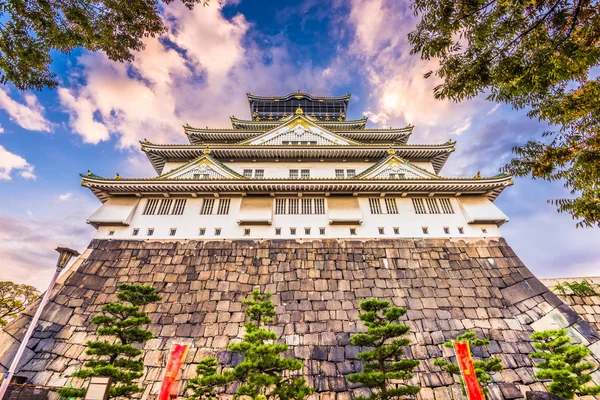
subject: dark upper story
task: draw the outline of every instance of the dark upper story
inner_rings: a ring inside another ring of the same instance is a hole
[[[315,96],[302,92],[298,91],[284,96],[259,96],[247,93],[252,119],[256,121],[263,121],[278,120],[285,116],[294,115],[299,106],[304,114],[322,121],[344,121],[346,118],[348,105],[350,98],[350,94],[342,96],[330,97]]]

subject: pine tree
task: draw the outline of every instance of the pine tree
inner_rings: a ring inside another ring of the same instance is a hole
[[[420,387],[397,383],[412,378],[414,369],[418,366],[419,361],[401,358],[404,354],[402,347],[410,344],[409,339],[400,337],[409,332],[409,327],[399,323],[399,319],[408,311],[404,308],[390,306],[388,301],[380,301],[376,299],[371,299],[360,302],[360,309],[364,312],[358,315],[367,328],[367,332],[353,335],[350,340],[353,345],[373,348],[358,354],[357,358],[363,361],[363,368],[362,372],[348,375],[348,381],[360,384],[375,391],[368,397],[360,397],[357,399],[383,400],[415,395],[420,391]],[[391,385],[393,380],[395,386]]]
[[[115,398],[119,397],[130,398],[136,393],[144,392],[144,389],[136,385],[134,381],[143,375],[143,362],[139,357],[143,352],[136,348],[134,344],[141,344],[152,338],[154,334],[140,327],[150,323],[150,319],[145,312],[140,311],[141,306],[158,301],[162,298],[155,293],[155,287],[149,286],[123,284],[118,287],[118,302],[108,303],[102,307],[102,313],[94,316],[91,322],[99,326],[96,331],[99,336],[114,336],[113,340],[88,341],[86,353],[94,357],[83,365],[86,367],[76,372],[72,376],[84,379],[101,376],[106,377],[112,377],[112,385],[110,389],[109,398]],[[64,398],[84,397],[86,389],[64,388],[59,391],[59,395]]]
[[[566,399],[573,399],[575,395],[582,396],[600,394],[600,386],[587,385],[592,379],[591,375],[584,372],[595,369],[594,363],[584,361],[591,351],[582,345],[571,344],[571,340],[565,329],[559,330],[550,330],[534,332],[530,338],[535,342],[533,346],[537,351],[530,354],[533,359],[544,360],[535,364],[539,370],[533,377],[544,380],[552,380],[548,387],[549,391]]]
[[[245,324],[246,332],[242,342],[230,344],[229,350],[244,355],[244,360],[232,369],[217,373],[217,363],[214,357],[205,358],[197,367],[197,377],[189,381],[188,386],[193,392],[192,399],[213,399],[217,397],[214,393],[214,389],[236,381],[239,385],[233,399],[242,397],[257,400],[271,399],[286,400],[302,400],[312,393],[313,389],[307,386],[304,378],[290,376],[290,372],[302,370],[303,362],[293,358],[284,358],[280,354],[288,350],[288,345],[276,343],[277,334],[268,330],[263,326],[274,323],[273,317],[277,314],[270,299],[273,294],[267,293],[263,295],[256,289],[252,294],[252,300],[243,300],[246,307],[245,313],[250,321]]]
[[[474,366],[477,378],[485,394],[487,395],[489,391],[486,386],[493,381],[488,372],[498,372],[503,369],[500,358],[493,358],[487,361],[477,360],[473,361]],[[453,340],[447,341],[443,346],[450,348],[454,348],[454,342],[467,342],[472,347],[488,345],[491,342],[487,339],[483,339],[477,338],[475,332],[467,332],[458,336]],[[447,372],[453,375],[461,375],[460,369],[458,365],[447,361],[443,359],[438,359],[434,361],[434,365],[442,367]],[[466,392],[463,379],[460,376],[460,382],[462,386],[462,391],[466,396]]]

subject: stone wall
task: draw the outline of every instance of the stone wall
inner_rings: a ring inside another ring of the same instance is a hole
[[[360,389],[346,381],[346,375],[361,368],[356,356],[361,349],[349,344],[349,336],[359,329],[357,311],[360,300],[373,297],[391,300],[395,305],[407,307],[406,323],[412,328],[410,354],[421,361],[414,382],[424,387],[419,396],[423,399],[461,399],[460,387],[452,377],[433,366],[433,359],[450,353],[441,343],[467,330],[474,330],[491,340],[489,347],[474,350],[474,356],[497,356],[503,358],[504,372],[494,374],[493,399],[518,398],[528,389],[543,389],[543,384],[533,382],[529,337],[533,329],[555,326],[567,327],[572,334],[589,347],[600,362],[600,334],[533,276],[503,240],[397,240],[354,241],[334,240],[295,241],[207,241],[163,242],[94,240],[83,259],[55,292],[30,343],[18,375],[29,377],[29,383],[48,386],[81,385],[69,375],[82,366],[86,341],[94,338],[94,327],[89,321],[107,301],[114,300],[117,285],[124,282],[154,285],[163,298],[162,302],[145,307],[153,322],[148,328],[157,336],[145,345],[144,399],[154,399],[159,388],[169,350],[173,343],[187,343],[191,345],[182,379],[194,377],[196,362],[214,353],[223,364],[236,363],[237,357],[226,350],[228,343],[241,337],[244,318],[242,302],[256,285],[264,292],[273,292],[278,314],[274,328],[283,342],[290,345],[289,354],[305,361],[304,373],[321,398],[345,400]],[[0,333],[0,365],[7,366],[29,319],[29,310]]]
[[[575,277],[573,278],[563,278],[541,279],[542,282],[585,320],[591,324],[597,331],[600,331],[600,296],[586,296],[564,295],[553,289],[556,284],[564,282],[580,282],[585,279],[595,284],[600,285],[600,277]]]

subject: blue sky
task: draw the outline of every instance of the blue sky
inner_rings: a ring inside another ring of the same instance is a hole
[[[56,54],[53,68],[61,82],[58,90],[20,93],[12,86],[0,87],[0,261],[0,278],[42,286],[49,280],[55,260],[53,247],[64,244],[83,250],[95,232],[84,221],[100,204],[90,192],[80,186],[79,174],[90,170],[102,176],[151,176],[153,171],[139,149],[138,141],[145,138],[158,143],[185,143],[182,125],[227,127],[230,115],[249,118],[245,93],[282,94],[299,89],[320,95],[353,93],[348,118],[368,117],[372,127],[415,125],[412,143],[434,143],[457,140],[456,150],[441,173],[448,176],[494,175],[510,159],[512,146],[537,138],[546,127],[505,105],[489,103],[484,96],[458,104],[435,100],[431,93],[436,80],[426,80],[421,76],[436,65],[410,55],[406,35],[417,24],[411,11],[396,2],[383,0],[289,1],[239,1],[220,4],[213,0],[211,5],[190,11],[175,2],[162,10],[170,31],[164,37],[147,40],[146,47],[130,65],[110,62],[103,54],[78,51],[68,55]],[[600,260],[600,233],[598,229],[576,229],[569,215],[559,214],[545,200],[568,196],[561,184],[519,179],[498,198],[497,204],[512,220],[503,227],[503,234],[529,268],[540,277],[598,275]]]

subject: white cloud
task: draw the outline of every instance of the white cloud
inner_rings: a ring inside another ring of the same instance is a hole
[[[486,113],[487,116],[491,115],[499,108],[501,104],[499,103],[498,102],[495,106]]]
[[[22,178],[27,179],[36,180],[36,176],[34,173],[34,166],[28,163],[25,158],[10,152],[0,145],[0,180],[11,180],[12,178],[11,174],[15,170]]]
[[[70,193],[67,193],[59,195],[59,200],[62,201],[67,201],[72,197],[72,193],[68,192]]]
[[[471,126],[472,119],[470,118],[468,118],[464,123],[464,124],[455,129],[453,132],[454,135],[460,135],[468,130]]]
[[[51,132],[53,124],[44,117],[44,108],[39,102],[36,96],[30,93],[23,94],[24,104],[18,102],[11,97],[8,88],[4,87],[0,87],[0,108],[5,110],[9,115],[10,119],[23,128],[32,131],[40,131]]]

